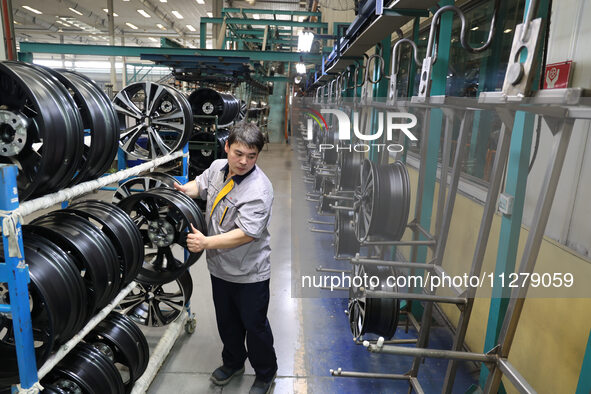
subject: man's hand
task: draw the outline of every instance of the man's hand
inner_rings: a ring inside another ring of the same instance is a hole
[[[177,190],[182,192],[186,194],[190,197],[193,198],[197,198],[199,193],[198,186],[195,180],[194,180],[182,185],[180,184],[175,182],[173,187]]]
[[[190,224],[192,232],[187,235],[187,249],[193,253],[197,253],[202,251],[207,248],[207,237],[193,226],[194,225]]]

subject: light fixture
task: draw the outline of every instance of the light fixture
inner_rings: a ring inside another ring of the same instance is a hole
[[[161,3],[167,3],[167,0],[160,0]]]
[[[505,28],[504,33],[509,33],[513,30],[510,28],[506,29]]]
[[[206,3],[205,2],[204,0],[196,0],[197,3],[202,5]]]
[[[146,11],[142,9],[138,9],[137,11],[138,13],[146,18],[150,18],[152,16],[146,12]]]
[[[155,25],[157,26],[157,27],[162,30],[167,30],[166,27],[163,26],[163,25],[159,23]]]
[[[153,37],[148,37],[149,40],[153,42],[157,42],[158,40]]]
[[[109,14],[109,10],[106,8],[104,8],[103,11],[108,14]],[[113,13],[114,18],[115,17],[116,17],[120,16],[116,13]]]
[[[129,22],[124,23],[129,27],[135,30],[136,30],[139,28],[133,24]]]
[[[297,63],[296,66],[296,72],[299,74],[305,74],[306,72],[306,67],[304,63]]]
[[[259,20],[260,19],[260,15],[258,14],[254,14],[252,15],[255,20]]]
[[[214,17],[213,16],[212,12],[207,12],[207,16],[210,18]]]
[[[191,31],[191,32],[195,32],[196,30],[192,25],[188,24],[187,26],[186,24],[187,29]]]
[[[470,29],[471,31],[475,31],[479,29],[479,28],[480,27],[476,26]]]
[[[26,9],[36,14],[42,14],[42,12],[36,9],[29,6],[22,6],[22,8]],[[81,13],[80,15],[82,15]]]
[[[294,77],[294,83],[296,84],[300,84],[303,79],[304,78],[300,75],[298,75]],[[290,105],[291,103],[292,98],[290,95]]]
[[[311,49],[314,38],[314,34],[308,31],[304,31],[299,33],[298,40],[298,52],[309,52]]]
[[[69,10],[81,16],[83,15],[83,13],[71,7],[69,7]]]
[[[172,14],[178,19],[183,19],[184,17],[177,11],[171,11]]]

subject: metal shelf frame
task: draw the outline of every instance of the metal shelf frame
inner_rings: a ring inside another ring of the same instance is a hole
[[[66,189],[19,204],[18,196],[17,177],[18,170],[15,165],[0,164],[0,207],[2,218],[2,232],[5,263],[0,263],[0,282],[7,282],[10,296],[10,304],[0,304],[0,313],[11,313],[15,336],[15,343],[20,381],[16,391],[28,393],[39,392],[39,380],[73,348],[75,344],[82,340],[84,335],[103,319],[116,305],[115,301],[120,300],[135,287],[136,283],[132,282],[120,292],[113,302],[96,315],[71,341],[61,347],[38,371],[36,362],[29,302],[28,284],[30,280],[28,268],[23,251],[21,223],[24,216],[110,184],[151,169],[180,157],[187,161],[187,144],[183,150],[95,180],[82,183],[73,187]],[[140,378],[149,385],[158,369],[151,368],[151,377],[146,374]],[[182,320],[186,321],[191,312],[187,309]],[[154,351],[152,356],[161,358],[166,356]]]

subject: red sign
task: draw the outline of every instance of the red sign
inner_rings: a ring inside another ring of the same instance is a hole
[[[570,81],[572,74],[572,68],[573,66],[572,61],[568,61],[564,62],[556,63],[546,65],[545,69],[544,78],[544,89],[552,89],[565,88],[569,87]]]

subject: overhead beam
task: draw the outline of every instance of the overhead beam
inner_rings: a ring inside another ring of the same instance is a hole
[[[321,12],[303,11],[298,11],[278,10],[256,9],[231,8],[223,8],[221,13],[238,13],[249,14],[272,15],[281,15],[304,16],[314,16],[321,17]]]
[[[304,62],[317,63],[321,61],[321,56],[316,54],[291,52],[267,51],[219,50],[198,49],[184,48],[161,48],[129,46],[87,45],[38,43],[34,42],[20,42],[20,52],[27,53],[38,53],[69,54],[87,55],[108,56],[120,56],[139,57],[143,54],[186,55],[204,56],[233,57],[248,57],[253,61],[266,61],[299,62],[301,57]]]
[[[231,24],[251,25],[266,26],[278,26],[291,27],[314,28],[328,28],[328,23],[316,22],[307,22],[289,21],[275,20],[253,19],[231,18],[226,18],[226,23]],[[201,23],[223,24],[224,18],[201,18]]]

